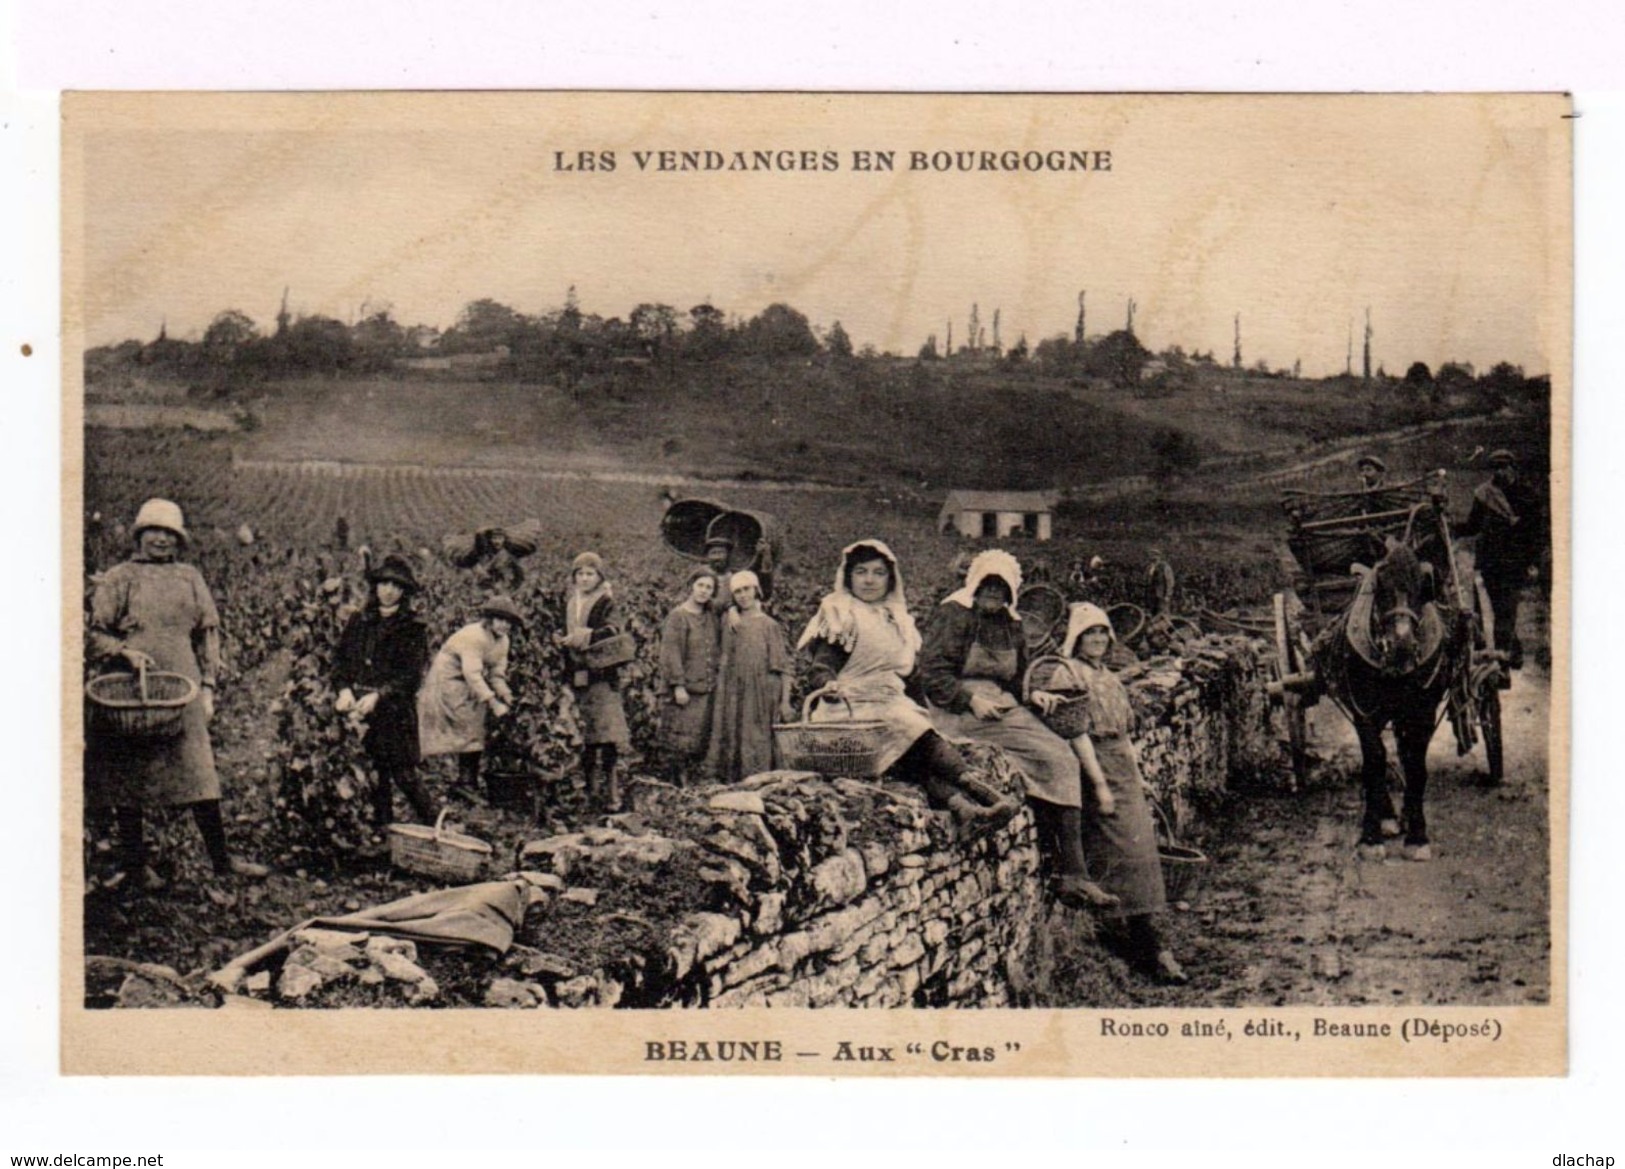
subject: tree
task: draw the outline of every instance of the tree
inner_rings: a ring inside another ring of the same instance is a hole
[[[1424,388],[1430,386],[1433,382],[1433,374],[1425,362],[1417,361],[1411,364],[1407,370],[1404,379],[1405,384],[1413,387]]]
[[[935,361],[940,359],[936,334],[932,333],[928,337],[926,341],[920,348],[917,355],[918,359],[922,361]]]
[[[1435,380],[1440,391],[1445,393],[1462,390],[1471,386],[1474,380],[1473,366],[1469,363],[1447,362],[1439,368]]]
[[[230,365],[236,361],[243,348],[259,336],[255,324],[247,315],[236,309],[229,309],[217,314],[205,332],[202,342],[203,353],[210,363],[219,366]]]
[[[283,359],[288,366],[304,371],[334,373],[351,365],[353,354],[353,346],[349,330],[341,321],[318,315],[298,318],[280,339]]]
[[[351,329],[351,338],[356,368],[370,371],[386,369],[406,351],[406,336],[404,330],[394,319],[385,307],[365,317]]]
[[[809,356],[819,351],[819,344],[805,315],[784,303],[774,303],[750,320],[745,327],[743,340],[747,351],[758,356],[780,357],[789,356]]]
[[[487,297],[466,304],[456,323],[442,338],[441,349],[447,353],[490,352],[500,346],[514,347],[526,327],[525,318],[512,308]]]
[[[825,338],[825,348],[830,355],[838,360],[852,359],[854,351],[851,339],[841,324],[837,319],[832,325]]]
[[[1141,370],[1151,354],[1135,336],[1126,330],[1117,330],[1089,346],[1084,356],[1085,369],[1093,375],[1109,377],[1118,386],[1130,386],[1138,383]]]
[[[1079,353],[1084,351],[1081,346],[1063,334],[1040,340],[1033,355],[1043,375],[1053,377],[1069,376],[1077,371]]]
[[[645,302],[636,306],[630,315],[628,323],[633,334],[646,355],[652,357],[666,350],[676,333],[676,312],[671,306]]]
[[[694,360],[705,361],[715,360],[726,355],[730,341],[726,318],[720,310],[707,302],[693,306],[689,311],[690,327],[683,339],[684,355]]]

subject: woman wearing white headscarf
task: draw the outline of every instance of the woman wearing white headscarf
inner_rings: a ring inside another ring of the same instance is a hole
[[[135,550],[130,558],[101,574],[93,594],[86,650],[99,672],[122,662],[134,670],[150,669],[182,675],[199,685],[197,695],[183,710],[180,733],[168,737],[130,738],[92,727],[86,742],[85,769],[87,806],[99,812],[111,808],[118,824],[124,870],[151,892],[162,888],[168,881],[148,864],[149,854],[144,833],[144,808],[155,806],[190,806],[217,874],[263,877],[267,868],[229,853],[221,809],[221,789],[209,736],[220,669],[219,613],[199,569],[179,559],[189,540],[181,508],[169,500],[150,499],[141,506],[133,523]]]
[[[1087,853],[1098,860],[1098,881],[1121,901],[1110,917],[1121,925],[1130,961],[1162,982],[1183,983],[1189,979],[1171,951],[1165,948],[1154,919],[1166,907],[1166,895],[1152,816],[1145,798],[1137,753],[1129,734],[1134,716],[1125,688],[1105,663],[1115,635],[1107,614],[1096,605],[1084,603],[1072,605],[1061,654],[1077,662],[1076,676],[1087,683],[1089,715],[1087,732],[1074,742],[1084,767],[1097,779],[1103,779],[1115,800],[1114,815],[1090,818],[1084,826]]]
[[[832,592],[826,596],[796,646],[810,652],[813,661],[810,683],[849,703],[856,718],[884,723],[884,739],[877,770],[894,768],[923,785],[934,805],[949,808],[963,831],[974,835],[1007,822],[1017,809],[1013,802],[981,803],[977,787],[963,782],[968,769],[961,755],[935,732],[927,712],[906,695],[903,679],[914,671],[922,641],[908,609],[896,557],[885,543],[868,539],[845,547]],[[813,719],[846,718],[843,703],[828,703],[813,710]]]
[[[963,587],[942,601],[933,616],[921,654],[920,673],[934,728],[948,740],[971,740],[999,747],[1020,766],[1044,853],[1056,868],[1055,893],[1064,903],[1100,907],[1115,904],[1115,898],[1089,880],[1083,854],[1080,766],[1073,749],[1019,702],[1026,663],[1025,639],[1014,603],[1021,586],[1020,564],[1007,552],[987,549],[972,560]],[[1042,710],[1054,705],[1058,697],[1040,690],[1030,697]]]

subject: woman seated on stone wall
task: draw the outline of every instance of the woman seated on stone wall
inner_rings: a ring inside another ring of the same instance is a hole
[[[919,669],[933,727],[946,739],[983,742],[1002,749],[1020,766],[1037,825],[1041,849],[1055,872],[1054,887],[1058,899],[1072,906],[1111,907],[1117,899],[1089,880],[1083,851],[1082,796],[1079,760],[1070,746],[1021,704],[1019,696],[1026,665],[1026,652],[1020,617],[1013,605],[1021,586],[1021,568],[1013,556],[997,549],[978,553],[969,566],[964,586],[944,600],[933,615],[920,657]],[[1060,700],[1058,696],[1040,690],[1030,697],[1044,711]]]
[[[848,703],[855,719],[882,721],[884,739],[876,767],[877,773],[891,769],[924,787],[933,806],[950,810],[962,835],[980,835],[1007,823],[1020,807],[1013,801],[999,798],[987,784],[977,782],[961,754],[934,732],[928,713],[905,694],[903,678],[914,671],[921,640],[907,605],[895,554],[880,540],[864,540],[844,548],[832,592],[826,596],[796,646],[811,653],[812,665],[809,683],[833,700],[813,708],[813,720],[845,718]]]

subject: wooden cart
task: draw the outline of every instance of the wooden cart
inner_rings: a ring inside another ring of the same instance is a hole
[[[1461,657],[1451,676],[1444,707],[1462,756],[1483,742],[1490,781],[1499,783],[1502,773],[1500,690],[1506,657],[1494,648],[1493,612],[1469,552],[1452,539],[1441,474],[1369,491],[1322,493],[1292,490],[1283,492],[1282,505],[1288,519],[1291,584],[1273,597],[1270,628],[1274,649],[1268,693],[1282,715],[1294,778],[1300,785],[1308,778],[1307,710],[1327,696],[1353,721],[1335,694],[1329,694],[1313,668],[1312,640],[1350,605],[1358,586],[1354,565],[1372,566],[1384,557],[1390,540],[1405,543],[1435,569],[1437,603],[1450,621],[1463,611],[1472,615],[1470,652]]]

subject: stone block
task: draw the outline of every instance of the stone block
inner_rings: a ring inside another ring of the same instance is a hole
[[[277,992],[282,999],[292,1001],[301,1001],[320,988],[324,981],[321,975],[309,967],[301,964],[288,963],[284,965],[277,983]]]
[[[891,858],[886,848],[878,842],[870,842],[862,847],[861,852],[864,870],[868,879],[873,882],[891,869]]]
[[[735,959],[720,971],[724,989],[737,986],[777,967],[779,963],[778,947],[769,942],[758,946]]]
[[[560,1006],[570,1008],[581,1008],[593,1005],[597,1001],[598,984],[596,979],[588,974],[560,982],[554,989]]]
[[[922,960],[925,956],[925,946],[918,935],[910,933],[905,936],[902,941],[892,948],[890,956],[890,964],[894,967],[910,966]]]
[[[778,942],[778,960],[780,969],[788,973],[794,970],[812,951],[812,939],[805,930],[783,935]]]
[[[814,890],[825,903],[833,905],[842,905],[856,900],[868,888],[862,856],[857,851],[848,849],[823,861],[814,868],[811,877],[811,883]]]
[[[713,811],[746,813],[760,816],[765,814],[766,806],[760,794],[756,791],[731,789],[718,792],[707,801],[707,807]]]
[[[498,978],[488,987],[483,1000],[485,1006],[503,1009],[533,1009],[537,1006],[538,995],[545,1000],[545,994],[531,984],[510,979]]]
[[[764,893],[757,898],[757,912],[751,928],[759,937],[778,933],[783,927],[783,909],[786,896],[782,893]]]
[[[695,940],[695,960],[702,962],[735,943],[742,932],[741,922],[737,916],[714,913],[696,913],[685,918],[678,928],[690,932]]]

